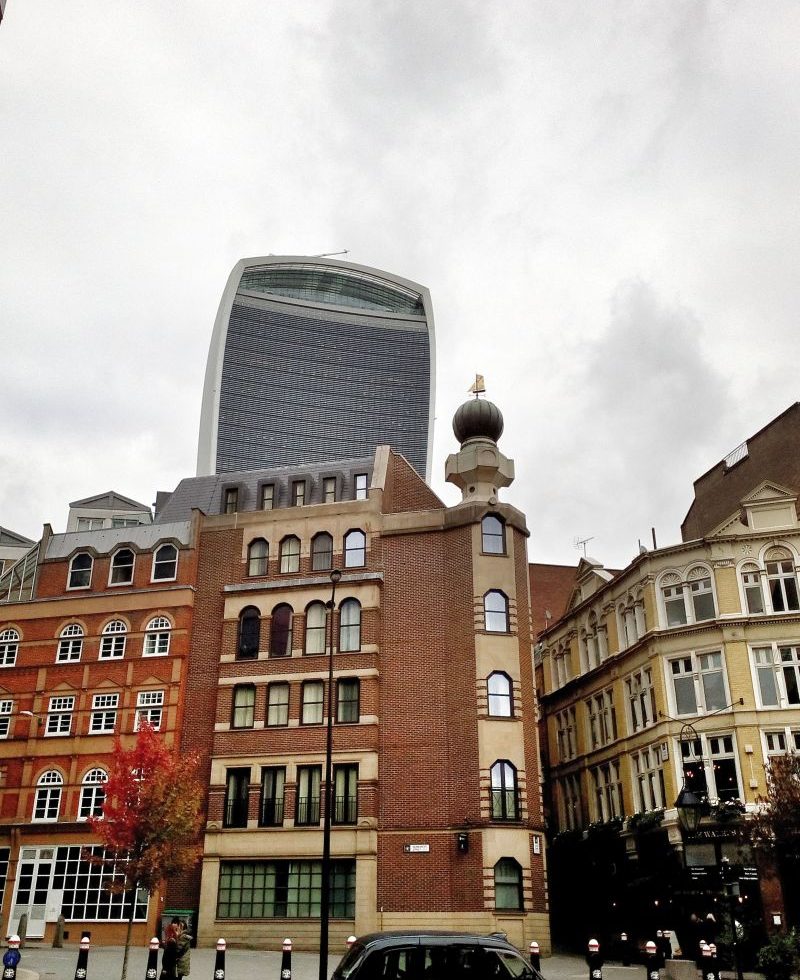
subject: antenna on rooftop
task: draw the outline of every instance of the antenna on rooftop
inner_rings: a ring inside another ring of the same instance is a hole
[[[576,535],[573,541],[573,546],[579,550],[583,549],[583,557],[586,558],[587,554],[586,546],[588,542],[594,539],[594,536],[588,537],[583,539]]]
[[[347,255],[349,254],[349,250],[344,250],[336,252],[328,253],[318,253],[313,257],[333,257]]]

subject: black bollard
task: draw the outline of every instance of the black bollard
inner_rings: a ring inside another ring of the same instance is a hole
[[[537,972],[541,972],[541,965],[540,948],[538,942],[532,940],[529,946],[529,957],[532,965]]]
[[[214,970],[214,980],[225,980],[225,970],[226,942],[224,938],[220,938],[217,942],[216,947],[216,954]]]
[[[660,974],[656,943],[651,940],[646,943],[645,950],[645,963],[647,980],[659,980]]]
[[[602,973],[603,961],[598,941],[595,939],[591,939],[588,944],[587,961],[589,968],[589,980],[602,980]]]
[[[290,938],[286,938],[283,942],[282,949],[282,958],[281,965],[280,980],[291,980],[292,974],[291,964],[292,946],[292,942]]]
[[[622,932],[620,935],[620,955],[623,966],[628,967],[631,965],[631,945],[626,932]]]
[[[148,957],[145,975],[145,980],[155,980],[158,976],[158,956],[160,944],[158,937],[154,937],[150,939]]]
[[[346,944],[346,948],[349,950],[356,941],[357,937],[351,934],[347,937]]]
[[[74,976],[74,980],[86,980],[87,976],[88,956],[90,945],[90,940],[87,935],[83,935],[80,941],[79,953]]]
[[[3,970],[2,974],[3,980],[16,980],[17,974],[17,967],[21,958],[21,954],[19,949],[20,943],[20,937],[16,934],[8,937],[8,948],[3,957]]]

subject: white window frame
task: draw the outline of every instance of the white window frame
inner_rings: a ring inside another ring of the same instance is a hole
[[[134,731],[139,731],[140,726],[143,721],[149,723],[155,731],[160,731],[163,719],[165,692],[162,688],[161,690],[138,691],[137,696]]]
[[[771,726],[760,731],[765,766],[769,765],[770,759],[779,756],[800,754],[800,725]],[[782,747],[776,748],[770,744],[777,736],[784,742]]]
[[[657,716],[653,671],[651,666],[643,666],[625,677],[624,682],[626,717],[629,733],[634,734],[655,724]]]
[[[115,550],[111,557],[109,568],[109,574],[108,587],[118,587],[132,585],[134,581],[136,560],[136,554],[132,548],[127,546],[123,546]],[[124,552],[129,552],[132,556],[132,561],[130,565],[116,565],[117,557]],[[129,578],[114,581],[114,575],[116,571],[130,568]]]
[[[14,712],[14,703],[13,699],[4,699],[0,701],[0,740],[8,739],[10,732],[11,718]]]
[[[87,590],[91,588],[91,584],[93,572],[94,560],[93,556],[88,552],[83,551],[76,554],[71,558],[68,571],[67,587],[67,591]],[[74,563],[78,558],[86,556],[91,560],[88,569],[80,569],[76,572],[82,575],[88,573],[88,579],[86,584],[72,585],[73,574],[75,574]]]
[[[176,580],[179,560],[179,550],[176,545],[171,542],[162,542],[153,553],[151,569],[151,582],[167,582]],[[174,559],[174,566],[172,575],[156,577],[156,566],[159,564],[166,565],[167,561],[159,560],[159,553],[166,548],[172,548],[175,554]]]
[[[730,705],[730,688],[727,675],[726,655],[723,648],[716,648],[693,650],[665,658],[664,665],[666,676],[667,696],[671,714],[676,717],[692,717],[717,712]],[[674,682],[676,677],[692,678],[695,704],[695,710],[680,712]],[[721,705],[708,706],[706,702],[706,687],[703,679],[704,675],[716,674],[717,670],[721,671],[723,687],[722,694],[723,701]],[[689,669],[675,674],[672,666],[674,662],[690,661]],[[720,657],[719,667],[709,665],[703,662],[707,658],[716,655]]]
[[[50,696],[44,733],[45,737],[66,737],[72,734],[71,728],[76,696]]]
[[[281,574],[294,574],[298,573],[300,569],[301,543],[299,538],[295,535],[288,535],[280,541],[279,552],[279,569]],[[287,546],[291,543],[292,548],[291,552]]]
[[[33,807],[32,822],[58,822],[64,782],[62,774],[57,770],[47,770],[38,777]]]
[[[116,718],[119,705],[119,693],[104,693],[92,695],[92,709],[90,717],[89,734],[109,734],[114,732],[116,725]]]
[[[88,821],[89,816],[102,817],[102,806],[105,800],[105,784],[108,778],[106,771],[99,767],[89,770],[82,779],[77,819],[80,822]]]
[[[122,619],[116,619],[108,622],[103,628],[99,655],[99,660],[112,660],[124,658],[128,628],[127,624]]]
[[[692,563],[685,571],[673,568],[665,570],[658,576],[655,587],[661,628],[667,630],[678,629],[692,625],[712,622],[719,617],[719,604],[716,589],[716,582],[713,570],[705,561]],[[698,618],[696,613],[695,598],[710,594],[713,607],[713,617]],[[685,620],[683,622],[669,623],[666,603],[675,601],[680,597],[682,601]],[[700,590],[698,586],[708,580],[709,588]],[[669,597],[665,596],[665,590],[672,590],[675,594]],[[703,572],[702,576],[694,573]]]
[[[149,621],[145,629],[143,652],[143,657],[155,657],[168,655],[171,641],[172,624],[166,616],[156,616]]]
[[[15,628],[7,628],[0,632],[0,667],[12,667],[16,665],[21,635]]]
[[[677,741],[674,757],[677,761],[677,785],[684,785],[683,765],[684,761],[684,749],[691,750],[687,757],[703,765],[708,801],[713,804],[719,801],[719,791],[716,783],[714,759],[733,759],[735,768],[738,794],[736,798],[742,799],[743,781],[735,730],[723,730],[698,733],[698,740],[700,744],[700,756],[696,755],[695,747],[692,741],[683,742]],[[731,739],[731,749],[720,752],[718,744],[723,739]]]
[[[631,775],[637,812],[645,812],[664,808],[666,804],[666,797],[661,749],[659,744],[653,744],[637,751],[631,751]]]
[[[760,709],[777,710],[796,710],[800,705],[800,642],[785,642],[773,641],[769,643],[758,643],[749,645],[749,655],[753,686],[757,705]],[[777,695],[777,704],[764,703],[759,673],[768,668],[770,669],[774,687]],[[790,701],[784,665],[792,666],[798,693],[798,701]],[[783,651],[792,651],[791,659],[783,660]]]
[[[592,780],[592,808],[595,820],[606,822],[615,818],[624,817],[624,800],[622,786],[620,779],[620,759],[612,759],[593,767],[589,769]]]
[[[737,579],[740,597],[740,606],[743,614],[750,616],[762,616],[768,613],[768,605],[764,587],[766,575],[765,569],[752,557],[748,558],[740,562],[737,568]],[[757,588],[761,606],[760,610],[751,611],[748,596],[749,592]],[[755,581],[745,582],[745,576],[755,576]]]
[[[618,730],[616,720],[616,712],[613,697],[613,688],[606,689],[594,692],[590,697],[585,699],[585,704],[587,716],[587,724],[588,744],[591,750],[611,744],[618,738]]]
[[[368,499],[368,473],[358,473],[354,475],[354,500],[364,500]]]
[[[77,623],[69,623],[63,627],[60,633],[56,656],[56,663],[72,663],[81,661],[84,634],[83,627]]]

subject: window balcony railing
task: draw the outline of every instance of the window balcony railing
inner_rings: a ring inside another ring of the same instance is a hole
[[[357,796],[347,796],[345,797],[336,797],[334,801],[334,810],[332,816],[332,822],[336,824],[355,824],[357,820]]]
[[[296,817],[295,822],[296,825],[318,825],[320,821],[320,798],[299,797],[297,801]]]
[[[248,818],[248,801],[239,799],[226,799],[224,811],[224,821],[223,825],[226,827],[246,827]]]
[[[284,799],[268,799],[262,801],[260,816],[260,826],[282,826],[284,819]]]

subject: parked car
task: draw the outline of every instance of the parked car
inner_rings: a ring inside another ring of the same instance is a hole
[[[431,931],[427,932],[393,932],[373,933],[357,939],[343,957],[332,976],[332,980],[511,980],[543,980],[526,958],[499,933],[486,936],[446,932]]]

